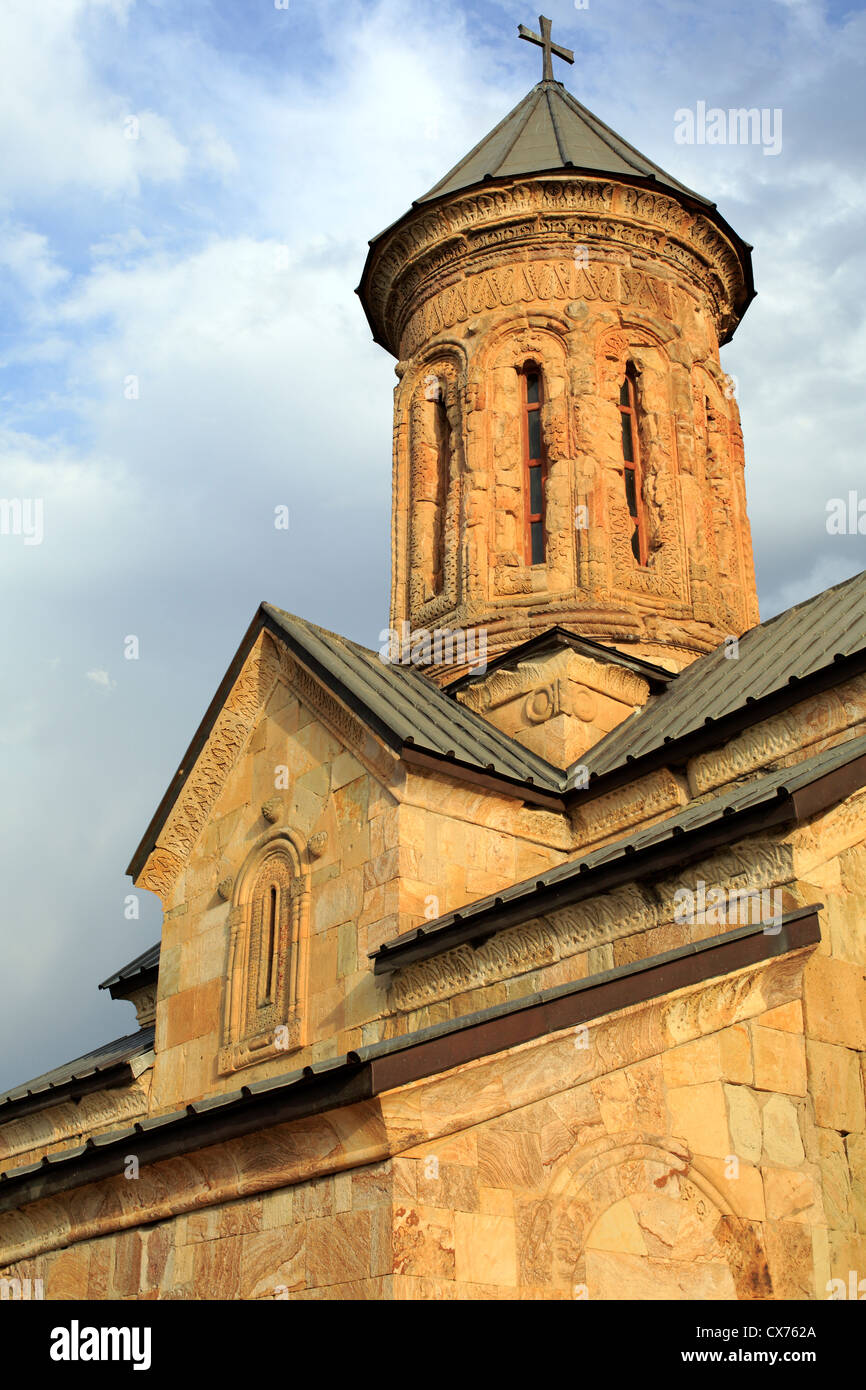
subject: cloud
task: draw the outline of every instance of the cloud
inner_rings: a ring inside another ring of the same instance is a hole
[[[117,682],[111,679],[107,671],[103,670],[91,670],[86,673],[86,679],[90,681],[106,693],[111,693],[117,686]]]
[[[43,234],[7,222],[0,226],[0,271],[5,270],[15,283],[28,297],[41,298],[59,286],[68,276],[68,271],[57,263],[47,237]]]
[[[121,90],[113,89],[100,70],[105,45],[129,43],[127,25],[133,10],[131,3],[107,0],[8,0],[0,9],[0,46],[4,55],[4,81],[0,86],[0,153],[6,197],[35,197],[41,202],[74,186],[98,190],[102,196],[137,191],[141,179],[176,180],[183,172],[187,154],[165,117],[149,108],[135,109]]]

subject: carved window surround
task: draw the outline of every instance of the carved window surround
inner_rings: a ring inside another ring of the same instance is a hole
[[[236,879],[229,916],[230,932],[223,1024],[223,1043],[219,1055],[219,1071],[223,1074],[297,1051],[305,1044],[305,1010],[307,986],[307,946],[309,930],[309,874],[303,842],[284,826],[267,834],[253,850]]]

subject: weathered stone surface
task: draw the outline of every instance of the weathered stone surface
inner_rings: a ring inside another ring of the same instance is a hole
[[[753,1091],[746,1087],[726,1085],[724,1091],[729,1119],[731,1142],[731,1152],[747,1162],[756,1163],[760,1161],[763,1138],[763,1124],[760,1106]]]
[[[371,1217],[367,1211],[340,1213],[326,1220],[310,1220],[306,1226],[306,1278],[309,1286],[333,1285],[364,1279],[370,1271],[371,1245]]]
[[[804,1039],[795,1033],[763,1027],[753,1024],[754,1085],[759,1090],[800,1095],[805,1095],[807,1088],[805,1049]]]
[[[866,1043],[866,967],[816,953],[810,962],[804,976],[804,995],[806,1026],[810,1037],[831,1044],[839,1044],[852,1049],[863,1048]]]
[[[400,1205],[394,1211],[394,1270],[396,1274],[423,1277],[438,1276],[453,1279],[455,1275],[455,1251],[454,1218],[451,1212],[417,1206],[408,1207]]]
[[[771,1162],[789,1167],[795,1167],[801,1164],[805,1157],[796,1108],[788,1098],[779,1094],[771,1096],[764,1106],[762,1111],[765,1155]]]
[[[866,1134],[848,1134],[845,1143],[851,1182],[851,1206],[853,1221],[858,1232],[866,1234]]]
[[[457,1212],[455,1218],[455,1276],[463,1284],[514,1286],[518,1283],[515,1223],[512,1217]]]
[[[672,1299],[722,1300],[735,1299],[736,1293],[733,1276],[726,1262],[722,1260],[691,1265],[678,1261],[642,1258],[633,1254],[592,1250],[587,1252],[586,1267],[589,1299],[617,1300],[664,1301]]]
[[[808,1172],[783,1169],[767,1168],[764,1173],[766,1212],[768,1220],[798,1220],[809,1224],[823,1218],[823,1209],[820,1203],[818,1185],[814,1177]]]
[[[820,1125],[848,1132],[862,1132],[866,1123],[864,1115],[864,1089],[859,1055],[843,1047],[807,1039],[806,1048],[810,1087],[814,1102],[816,1122]]]

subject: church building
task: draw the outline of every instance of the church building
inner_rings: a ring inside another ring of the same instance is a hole
[[[761,624],[759,620],[737,403],[719,357],[754,297],[750,248],[712,203],[654,164],[578,102],[552,72],[571,57],[542,30],[520,34],[543,49],[543,79],[456,167],[371,243],[358,293],[375,339],[395,360],[391,609],[386,641],[372,651],[268,602],[260,605],[128,868],[164,905],[162,940],[100,985],[136,1012],[135,1030],[0,1096],[0,1286],[6,1297],[110,1299],[820,1300],[848,1296],[851,1270],[866,1275],[866,571]]]

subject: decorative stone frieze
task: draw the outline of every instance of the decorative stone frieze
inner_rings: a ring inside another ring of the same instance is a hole
[[[567,768],[625,718],[646,703],[649,693],[648,681],[624,667],[588,657],[567,647],[520,662],[510,669],[500,669],[457,692],[459,701],[559,768]]]
[[[698,755],[688,764],[688,776],[693,795],[698,796],[762,769],[793,764],[841,740],[839,736],[848,730],[860,731],[866,724],[866,676],[860,676],[832,690],[825,691],[778,715],[754,725],[719,748]]]

